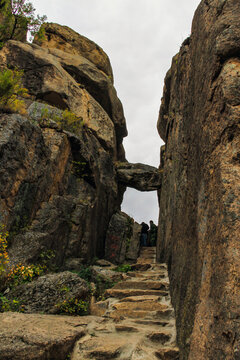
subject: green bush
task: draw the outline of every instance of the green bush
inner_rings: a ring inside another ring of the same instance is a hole
[[[94,280],[94,282],[96,286],[96,290],[94,295],[95,295],[97,301],[105,300],[103,295],[106,289],[112,288],[116,283],[111,280],[98,275]]]
[[[0,312],[6,312],[10,311],[15,312],[24,312],[24,307],[19,300],[15,299],[11,300],[7,299],[6,297],[1,294],[0,295]]]
[[[75,273],[81,278],[85,280],[88,284],[89,283],[92,281],[92,271],[90,267],[82,265],[79,271],[72,271]]]
[[[87,315],[89,312],[89,302],[85,300],[81,300],[76,298],[68,298],[70,299],[66,299],[62,302],[57,304],[56,306],[57,312],[58,314],[77,315]]]
[[[56,251],[51,249],[46,249],[48,250],[44,250],[40,253],[39,260],[40,265],[41,265],[47,269],[47,271],[56,272],[57,272],[58,268],[56,264],[55,263],[54,259],[56,258]]]
[[[17,264],[16,266],[12,267],[8,274],[7,280],[7,284],[11,287],[17,286],[21,284],[21,283],[30,282],[35,278],[40,276],[44,274],[45,273],[47,269],[45,265],[33,264],[27,265]]]
[[[122,272],[126,273],[130,271],[132,271],[132,266],[128,264],[122,264],[113,269],[114,271],[118,272]]]
[[[26,88],[22,87],[22,81],[23,71],[6,69],[0,72],[0,109],[5,110],[3,111],[17,112],[23,115],[27,114],[26,113],[26,106],[23,100],[18,99],[18,97],[28,97],[28,92]]]

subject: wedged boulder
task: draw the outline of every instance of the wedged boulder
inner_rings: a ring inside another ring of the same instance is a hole
[[[76,342],[85,335],[86,319],[79,317],[60,316],[33,314],[29,314],[11,313],[10,312],[0,314],[0,356],[1,360],[44,360],[48,359],[55,360],[65,360],[72,350]]]
[[[101,47],[96,44],[92,41],[85,37],[77,33],[69,27],[60,25],[55,23],[46,23],[41,26],[45,29],[45,34],[44,39],[38,40],[37,35],[33,42],[45,48],[53,48],[58,49],[71,54],[81,55],[90,61],[106,74],[110,79],[113,83],[113,74],[110,62],[108,57]]]
[[[122,212],[118,211],[111,218],[107,232],[105,246],[105,258],[115,264],[119,264],[123,263],[127,261],[135,261],[139,254],[140,246],[140,242],[138,232],[140,225],[134,222],[134,220],[126,214]]]
[[[53,274],[49,274],[42,276],[31,282],[22,284],[14,288],[7,293],[6,297],[11,300],[14,299],[20,299],[21,305],[24,309],[24,313],[44,313],[55,314],[60,313],[60,309],[63,302],[71,299],[84,300],[89,300],[90,290],[85,280],[81,279],[77,274],[66,271],[65,272]]]
[[[129,187],[135,188],[136,190],[143,191],[152,191],[161,189],[162,171],[152,166],[147,165],[139,163],[134,164],[126,162],[122,162],[120,163],[116,163],[115,165],[117,173],[117,177],[119,182]]]

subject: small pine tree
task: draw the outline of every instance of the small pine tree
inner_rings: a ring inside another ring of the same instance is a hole
[[[38,33],[39,29],[43,22],[45,22],[47,18],[46,15],[41,16],[39,15],[35,16],[35,10],[36,10],[33,6],[31,2],[24,0],[12,0],[12,14],[14,15],[17,22],[16,25],[21,26],[21,21],[24,27],[27,22],[27,30],[30,31],[31,37],[32,38],[34,37],[36,33]]]
[[[19,33],[29,31],[31,35],[30,41],[38,32],[42,24],[47,18],[44,14],[44,16],[35,15],[35,9],[32,4],[32,3],[26,0],[0,0],[0,34],[1,48],[7,40],[14,39],[21,40],[17,37],[19,37]],[[43,30],[42,28],[39,35],[40,39],[43,35]]]

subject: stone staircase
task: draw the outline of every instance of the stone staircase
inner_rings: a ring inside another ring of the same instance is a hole
[[[171,305],[171,301],[169,291],[169,282],[166,264],[157,264],[155,259],[156,257],[156,248],[142,248],[141,253],[135,268],[139,270],[128,273],[125,280],[118,283],[112,288],[107,290],[105,294],[107,300],[92,304],[91,310],[94,320],[87,325],[87,335],[80,339],[76,345],[71,360],[85,360],[89,359],[102,360],[108,359],[131,360],[152,360],[156,359],[169,360],[175,360],[179,359],[179,352],[175,342],[176,333],[174,311]]]

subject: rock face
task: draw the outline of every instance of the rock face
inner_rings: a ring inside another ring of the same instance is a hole
[[[171,68],[167,74],[158,125],[159,133],[166,143],[160,201],[159,234],[157,259],[169,263],[171,290],[177,320],[178,340],[181,350],[181,359],[238,359],[240,355],[239,340],[240,329],[239,322],[239,255],[240,209],[239,205],[240,191],[239,185],[240,181],[240,95],[239,91],[240,79],[240,63],[239,59],[240,47],[240,32],[239,28],[240,2],[233,0],[225,1],[202,1],[195,14],[190,38],[184,42],[179,53],[173,59]]]
[[[57,266],[63,267],[66,262],[78,264],[94,256],[103,257],[105,238],[109,222],[113,214],[119,209],[125,188],[117,183],[114,162],[125,160],[122,141],[127,132],[121,103],[107,73],[111,70],[107,56],[97,45],[77,34],[73,31],[69,43],[73,42],[78,50],[68,47],[68,52],[53,48],[53,43],[43,43],[44,47],[15,41],[8,41],[0,52],[0,66],[24,69],[24,86],[28,89],[30,96],[26,101],[28,108],[26,116],[1,113],[0,142],[1,161],[0,166],[0,222],[5,224],[10,233],[10,257],[12,262],[37,262],[41,253],[50,249],[54,251]],[[56,26],[58,33],[62,27]]]
[[[80,35],[70,28],[66,26],[62,26],[58,24],[52,23],[45,23],[43,26],[45,33],[44,39],[39,40],[36,36],[34,42],[41,46],[45,48],[51,48],[58,49],[73,55],[80,55],[88,60],[92,63],[99,69],[105,73],[113,82],[113,74],[110,62],[108,57],[104,51],[96,44],[92,41],[81,35]]]
[[[134,188],[140,191],[150,191],[159,190],[161,186],[161,176],[162,174],[160,170],[152,166],[147,165],[139,163],[133,164],[126,162],[118,163],[116,165],[117,177],[120,183],[124,184],[126,186]]]

